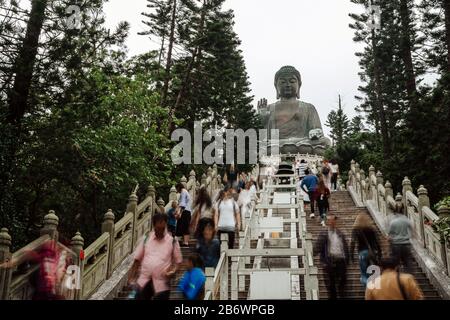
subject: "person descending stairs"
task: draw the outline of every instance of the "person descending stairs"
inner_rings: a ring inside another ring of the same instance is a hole
[[[358,208],[354,203],[348,191],[338,191],[331,194],[330,202],[330,212],[338,217],[337,222],[337,227],[344,235],[348,243],[349,249],[352,235],[352,230],[356,217],[360,214],[366,214],[376,232],[379,239],[383,257],[389,257],[389,244],[376,225],[366,208]],[[357,254],[355,251],[355,257],[354,261],[349,261],[347,268],[347,277],[346,286],[344,291],[345,299],[356,300],[364,300],[365,296],[365,289],[359,280],[361,276]],[[437,290],[433,287],[423,271],[414,259],[412,265],[412,274],[419,285],[424,295],[425,299],[435,300],[441,298]],[[320,261],[320,258],[317,254],[314,259],[314,263],[319,269],[319,273],[320,299],[327,299],[329,298],[325,280],[326,275],[323,266]],[[307,229],[313,236],[314,245],[316,245],[321,232],[327,229],[320,224],[320,219],[316,218],[307,218]],[[311,212],[309,206],[305,203],[305,211],[308,217]]]

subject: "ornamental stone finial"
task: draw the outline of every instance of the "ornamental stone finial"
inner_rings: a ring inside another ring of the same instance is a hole
[[[105,213],[103,221],[106,222],[114,222],[115,218],[115,216],[112,209],[110,209],[106,212],[108,213]]]
[[[423,186],[425,185],[420,185],[420,187],[419,187],[417,192],[418,196],[424,195],[428,195],[428,190]]]
[[[195,179],[196,175],[196,174],[194,170],[191,170],[189,175],[190,177],[190,179]]]
[[[159,198],[158,202],[157,200],[157,205],[161,207],[164,207],[165,206],[165,202],[164,201],[162,198]]]
[[[147,197],[152,197],[153,199],[155,198],[156,190],[154,186],[153,185],[149,185],[147,193]]]
[[[82,237],[80,232],[77,232],[75,236],[71,239],[71,247],[79,247],[83,248],[84,244],[84,238]]]
[[[187,183],[187,178],[183,175],[180,181],[182,181],[180,182],[184,184]]]
[[[8,251],[9,253],[9,246],[10,247],[12,243],[12,239],[7,228],[2,228],[0,231],[0,248],[2,247],[4,248],[8,248],[7,252]]]
[[[397,202],[401,202],[403,201],[403,197],[401,193],[397,193],[396,198],[395,196],[395,201]]]
[[[404,186],[408,185],[411,186],[411,182],[409,178],[407,177],[405,177],[402,183],[403,187]]]

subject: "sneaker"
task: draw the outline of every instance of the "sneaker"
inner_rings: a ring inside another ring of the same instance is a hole
[[[315,214],[313,212],[311,215],[310,213],[310,218],[315,218]]]
[[[321,223],[322,227],[326,227],[326,225],[325,221],[322,221]]]

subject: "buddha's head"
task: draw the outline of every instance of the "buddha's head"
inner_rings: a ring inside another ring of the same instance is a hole
[[[300,72],[294,67],[290,66],[284,66],[276,73],[275,78],[275,85],[277,92],[277,99],[283,98],[284,99],[300,98],[300,90],[302,83]]]

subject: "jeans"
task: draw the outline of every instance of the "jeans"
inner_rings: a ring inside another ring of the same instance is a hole
[[[359,252],[359,263],[361,274],[360,282],[365,288],[367,285],[368,279],[370,276],[367,272],[369,265],[368,256],[369,258],[369,250],[366,249]]]
[[[228,234],[228,247],[229,249],[233,249],[234,248],[235,236],[235,232],[228,232],[219,230],[218,233],[219,242],[221,239],[221,235],[224,234]]]
[[[327,201],[319,200],[318,199],[317,203],[321,219],[322,219],[322,221],[326,222],[328,209],[328,205]]]
[[[345,286],[347,278],[347,267],[345,259],[335,259],[330,264],[325,266],[325,269],[327,277],[325,278],[330,300],[337,300],[338,294],[341,299],[345,298]]]
[[[411,268],[411,245],[409,244],[392,244],[391,247],[391,257],[397,261],[399,265],[401,264],[404,266],[404,270],[409,273],[411,273],[412,269]]]
[[[308,195],[310,200],[311,208],[311,213],[314,214],[315,212],[315,206],[314,195],[314,191],[308,191]]]

